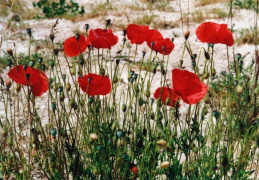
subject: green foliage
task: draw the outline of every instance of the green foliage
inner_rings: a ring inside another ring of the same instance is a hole
[[[254,9],[256,5],[255,1],[253,0],[234,0],[233,5],[238,8],[243,9]]]
[[[82,15],[86,12],[85,11],[83,6],[79,7],[78,3],[76,3],[71,0],[70,1],[70,3],[66,3],[66,1],[64,0],[59,0],[59,2],[52,1],[46,0],[39,0],[37,3],[33,2],[33,7],[42,9],[42,11],[45,17],[48,18],[54,18],[64,16],[71,16]],[[40,16],[38,16],[34,18],[40,18]]]

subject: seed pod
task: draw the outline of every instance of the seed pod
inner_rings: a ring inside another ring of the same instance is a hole
[[[161,149],[165,148],[167,146],[167,142],[164,140],[158,140],[157,142],[157,146]]]
[[[8,137],[7,140],[7,145],[10,147],[14,146],[13,145],[13,141],[12,137]]]
[[[61,102],[63,102],[65,98],[64,92],[61,92],[59,96]]]
[[[113,82],[115,85],[118,81],[118,78],[116,74],[113,78]]]
[[[204,80],[205,79],[208,79],[209,77],[209,73],[207,72],[206,71],[203,75]]]
[[[7,53],[11,56],[13,56],[13,52],[11,48],[7,47],[6,49]]]
[[[139,102],[138,100],[139,106],[141,106],[146,102],[142,99],[144,98],[139,98]]]
[[[94,141],[98,139],[97,135],[95,133],[91,133],[89,137],[90,137],[90,140]]]
[[[243,87],[241,85],[237,85],[237,88],[236,89],[238,94],[242,94],[243,92]]]
[[[1,133],[3,137],[7,137],[8,133],[7,129],[5,128],[3,128],[1,132]]]
[[[56,93],[58,90],[58,85],[56,84],[53,85],[53,89]]]
[[[10,79],[8,79],[10,78],[6,79],[5,83],[6,85],[6,89],[9,90],[11,86],[11,84],[12,84]]]
[[[167,168],[170,164],[170,162],[169,161],[165,161],[161,163],[160,167],[163,168]]]
[[[127,109],[126,104],[123,104],[122,107],[122,111],[125,112],[126,112]]]
[[[150,96],[150,90],[148,89],[146,89],[145,94],[145,95],[148,99]]]
[[[188,39],[190,35],[190,31],[188,30],[186,30],[184,34],[185,40],[187,40]]]
[[[157,66],[155,65],[154,65],[152,66],[152,70],[150,70],[154,73],[152,74],[156,74],[156,70]]]
[[[67,82],[65,88],[66,86],[66,90],[68,93],[71,89],[71,86],[69,82]]]
[[[204,51],[204,55],[207,60],[211,59],[210,58],[210,54],[206,51]]]

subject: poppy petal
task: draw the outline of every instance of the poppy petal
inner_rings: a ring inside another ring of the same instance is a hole
[[[201,82],[200,81],[198,77],[198,76],[193,73],[186,70],[185,70],[176,69],[172,70],[173,87],[176,94],[180,95],[184,102],[188,104],[194,104],[198,103],[201,99],[203,99],[207,92],[207,87],[205,83]]]
[[[168,38],[158,41],[155,41],[153,48],[153,50],[159,52],[160,54],[169,55],[172,51],[174,48],[174,43]]]
[[[225,44],[229,46],[232,46],[234,43],[234,41],[232,33],[227,27],[227,24],[219,24],[211,22],[203,22],[196,30],[196,35],[198,39],[202,42],[217,44],[218,43]]]
[[[156,43],[158,41],[164,40],[164,39],[161,33],[158,31],[154,29],[150,29],[152,30],[148,30],[147,35],[147,46],[148,44],[149,48],[152,48],[151,44],[152,42]]]
[[[67,56],[72,57],[78,56],[78,55],[86,50],[88,43],[87,45],[87,40],[85,36],[80,34],[79,39],[78,41],[75,36],[69,38],[65,40],[64,45],[63,43],[64,52]]]
[[[106,95],[110,93],[111,89],[111,83],[110,79],[104,76],[102,76],[95,74],[90,73],[81,78],[79,76],[78,78],[78,82],[81,89],[89,95],[91,96],[100,95]],[[88,84],[88,82],[90,78],[90,82]]]
[[[175,105],[175,104],[179,98],[179,97],[174,91],[172,88],[164,87],[161,87],[157,88],[154,94],[155,99],[158,99],[160,96],[162,101],[165,105],[166,103],[166,99],[169,97],[170,100],[168,106],[170,106],[174,107]]]
[[[147,33],[149,29],[149,27],[148,26],[140,25],[131,24],[126,28],[127,32],[127,36],[128,38],[131,42],[131,44],[141,44],[147,40]]]

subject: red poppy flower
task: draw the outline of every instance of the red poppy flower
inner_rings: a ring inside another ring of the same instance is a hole
[[[159,87],[158,90],[157,88],[154,94],[155,99],[158,99],[161,95],[161,99],[164,104],[166,104],[166,100],[169,96],[170,101],[168,102],[170,103],[166,105],[174,107],[176,103],[179,98],[179,97],[174,91],[172,88],[165,87],[161,88],[163,87]]]
[[[148,26],[140,25],[131,24],[129,25],[128,26],[126,30],[127,30],[127,36],[128,38],[131,42],[131,44],[141,44],[147,40],[147,33],[149,29],[149,27]]]
[[[147,34],[147,45],[150,46],[148,47],[152,49],[152,42],[154,42],[154,46],[157,42],[157,41],[161,41],[164,40],[164,39],[161,33],[158,31],[154,29],[152,29],[148,31]]]
[[[79,76],[78,79],[79,85],[83,91],[87,93],[87,94],[91,96],[100,95],[106,95],[110,93],[111,89],[111,83],[110,79],[104,76],[102,76],[95,74],[90,73],[81,78]]]
[[[87,44],[99,49],[100,48],[112,49],[111,48],[111,46],[114,46],[118,41],[118,36],[115,36],[113,33],[111,29],[105,30],[107,29],[91,29],[89,32],[89,34],[87,40]]]
[[[207,92],[207,87],[205,83],[201,82],[200,81],[198,77],[198,76],[193,73],[186,70],[174,69],[172,72],[173,86],[175,93],[177,93],[182,98],[185,103],[190,104],[194,104],[198,103],[201,99],[203,99]]]
[[[69,38],[65,40],[64,45],[63,43],[64,52],[67,56],[72,57],[78,56],[78,55],[86,50],[88,43],[87,45],[87,40],[85,36],[83,35],[79,35],[79,40],[77,40],[75,36]]]
[[[160,53],[161,54],[167,55],[171,53],[174,48],[174,43],[168,38],[158,41],[153,41],[155,42],[152,49],[155,51]]]
[[[232,46],[234,43],[234,41],[232,33],[227,27],[227,24],[219,24],[211,22],[203,22],[196,30],[196,35],[201,42],[211,43],[215,44],[219,43],[229,45],[227,46]]]
[[[8,73],[9,78],[10,78],[14,81],[19,84],[25,85],[29,85],[34,96],[40,96],[45,92],[48,90],[48,78],[43,72],[38,70],[39,69],[31,68],[29,65],[26,69],[26,72],[22,65],[18,65],[10,70]],[[29,79],[27,80],[28,79],[24,76],[27,74],[29,74]]]
[[[134,176],[136,176],[138,171],[138,170],[137,166],[133,163],[130,165],[130,169],[133,174],[134,172]]]

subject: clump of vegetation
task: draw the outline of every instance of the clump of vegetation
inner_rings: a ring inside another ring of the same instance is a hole
[[[256,1],[252,0],[234,0],[233,3],[233,4],[236,8],[245,9],[254,9],[256,5]]]
[[[46,0],[39,0],[37,3],[33,2],[33,7],[42,9],[42,13],[44,14],[44,17],[48,18],[67,17],[73,16],[82,15],[85,13],[84,7],[79,7],[78,3],[76,3],[71,0],[69,1],[71,2],[67,3],[66,0],[61,0],[57,1],[53,0],[50,1]],[[35,17],[37,19],[41,18],[40,14]]]
[[[256,42],[256,34],[257,36],[257,42],[259,38],[259,33],[258,29],[256,33],[256,29],[252,28],[247,28],[249,29],[243,29],[239,31],[239,36],[237,40],[237,42],[239,45],[242,44],[255,44]]]

